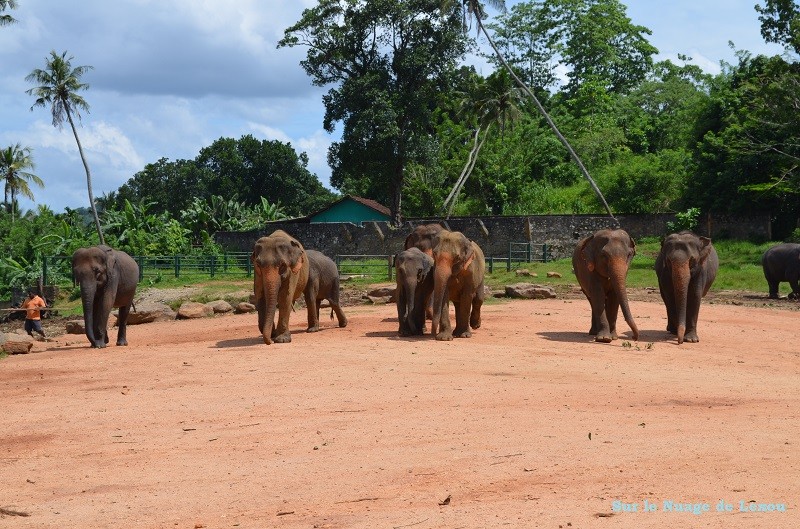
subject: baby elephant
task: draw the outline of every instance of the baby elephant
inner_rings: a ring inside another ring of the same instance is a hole
[[[308,316],[308,327],[307,332],[314,332],[319,331],[319,316],[320,308],[319,303],[323,300],[328,300],[332,309],[336,314],[340,327],[346,327],[347,319],[340,307],[339,296],[340,292],[338,271],[335,262],[320,252],[313,250],[305,250],[309,261],[309,275],[304,294]]]
[[[396,300],[399,323],[399,336],[422,335],[425,331],[425,312],[431,298],[434,286],[433,267],[433,258],[418,248],[414,247],[398,253],[395,257],[396,279],[397,284],[396,293]]]

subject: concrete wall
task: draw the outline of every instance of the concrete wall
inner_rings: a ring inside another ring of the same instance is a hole
[[[362,227],[351,223],[300,224],[284,222],[270,223],[262,229],[249,232],[218,232],[214,238],[229,251],[251,251],[255,240],[280,228],[298,239],[306,248],[318,250],[332,257],[336,255],[390,255],[402,250],[405,238],[417,225],[439,221],[450,229],[462,232],[481,246],[486,256],[507,257],[510,242],[529,242],[548,245],[550,255],[554,258],[570,257],[577,241],[599,229],[614,227],[610,217],[597,215],[544,215],[540,216],[513,216],[461,217],[444,220],[438,218],[409,220],[396,228],[385,222],[365,222]],[[749,216],[709,215],[702,217],[697,233],[713,238],[754,239],[770,240],[770,219],[768,214]],[[648,236],[661,237],[667,233],[667,222],[676,220],[673,214],[627,215],[617,217],[622,227],[635,239]]]

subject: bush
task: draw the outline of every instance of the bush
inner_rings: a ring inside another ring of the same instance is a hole
[[[672,222],[667,222],[667,227],[668,233],[674,233],[686,230],[696,230],[700,213],[700,208],[690,208],[683,212],[676,213],[676,220]]]

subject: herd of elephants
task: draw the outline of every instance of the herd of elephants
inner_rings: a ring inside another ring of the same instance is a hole
[[[397,289],[395,294],[401,337],[426,333],[426,318],[431,320],[431,333],[437,341],[471,337],[471,330],[481,327],[481,307],[484,301],[485,258],[480,246],[460,232],[446,230],[436,223],[416,227],[406,238],[404,248],[395,257]],[[319,330],[320,301],[327,300],[337,316],[340,328],[348,324],[339,302],[339,274],[334,261],[318,251],[304,249],[303,245],[284,231],[279,230],[256,241],[251,256],[254,272],[254,295],[258,318],[258,328],[266,344],[290,342],[289,319],[294,301],[304,295],[308,317],[308,333]],[[632,332],[633,339],[638,341],[638,329],[630,311],[625,285],[628,269],[635,252],[635,241],[622,229],[603,229],[579,241],[573,253],[573,268],[581,289],[591,305],[591,333],[598,342],[610,342],[617,338],[616,322],[619,308]],[[663,241],[655,266],[660,291],[668,316],[667,331],[677,336],[678,343],[699,341],[697,327],[700,304],[716,277],[720,261],[711,240],[688,231],[668,235]],[[127,253],[104,246],[77,249],[72,260],[74,280],[80,285],[86,335],[93,347],[107,346],[109,314],[113,308],[119,308],[117,345],[127,345],[126,327],[139,276],[138,264]],[[800,244],[787,243],[771,247],[761,258],[770,298],[777,298],[779,282],[789,281],[792,291],[789,297],[800,298]],[[455,328],[451,326],[449,306],[452,301],[455,311]]]

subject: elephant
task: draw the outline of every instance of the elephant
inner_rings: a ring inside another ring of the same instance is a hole
[[[635,241],[622,229],[603,229],[579,241],[574,251],[572,260],[573,268],[582,291],[590,303],[592,316],[589,334],[595,335],[595,341],[608,343],[617,338],[616,325],[618,310],[622,309],[623,316],[631,329],[633,339],[638,340],[639,332],[630,310],[626,289],[626,278],[631,261],[636,252]]]
[[[686,230],[668,235],[663,241],[655,265],[661,295],[666,307],[668,320],[667,331],[677,335],[678,345],[686,341],[692,343],[698,342],[697,323],[701,301],[715,280],[719,265],[718,255],[710,239]]]
[[[405,240],[404,249],[409,249],[415,247],[430,256],[433,256],[433,249],[436,245],[438,236],[444,229],[440,224],[428,224],[426,225],[420,225],[415,228],[411,234],[409,234]]]
[[[800,299],[800,289],[797,282],[800,278],[800,244],[789,243],[785,243],[771,247],[762,255],[762,265],[765,277],[769,287],[769,299],[777,299],[779,296],[779,283],[783,281],[788,281],[791,287],[792,291],[789,295],[789,299]]]
[[[310,264],[306,252],[301,243],[282,230],[277,230],[270,235],[259,238],[255,243],[251,258],[254,269],[254,294],[258,316],[258,326],[265,344],[291,342],[291,335],[288,328],[288,323],[293,304],[304,292],[309,279]],[[277,309],[279,322],[275,326],[275,313]]]
[[[346,327],[347,319],[340,306],[339,297],[340,291],[338,270],[334,261],[322,253],[314,250],[305,250],[309,263],[309,274],[304,293],[308,316],[308,325],[307,332],[319,332],[319,316],[320,308],[319,301],[328,300],[333,311],[337,316],[339,327]]]
[[[396,300],[399,323],[399,336],[422,335],[425,331],[425,313],[433,292],[434,284],[433,272],[434,265],[433,258],[416,247],[412,247],[397,254],[394,259],[396,271]]]
[[[134,298],[139,276],[139,266],[131,256],[124,252],[105,245],[77,249],[72,256],[73,279],[80,287],[86,336],[93,348],[105,348],[109,340],[107,327],[110,313],[113,308],[119,308],[117,341],[115,345],[122,346],[128,345],[126,334],[128,317]]]
[[[485,272],[485,257],[480,247],[461,233],[442,230],[439,234],[437,243],[433,250],[434,268],[434,283],[432,333],[437,340],[449,341],[456,337],[467,338],[473,336],[468,328],[477,329],[481,324],[481,309],[485,296],[484,280]],[[453,301],[456,315],[456,329],[452,330],[449,315],[449,301]]]

